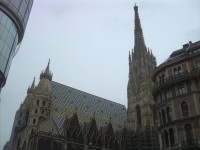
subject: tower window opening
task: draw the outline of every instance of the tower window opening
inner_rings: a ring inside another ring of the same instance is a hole
[[[152,112],[153,116],[153,121],[156,122],[157,118],[156,106],[154,104],[152,110],[153,108]]]
[[[36,119],[34,117],[33,122],[34,125],[36,123]]]
[[[43,104],[44,107],[46,103],[46,102],[44,99]]]
[[[141,119],[141,110],[139,105],[137,105],[136,108],[136,112],[137,122],[140,127],[142,126]]]
[[[37,114],[38,110],[39,109],[35,109],[35,114]]]
[[[39,105],[39,100],[37,100],[36,105]]]
[[[171,112],[170,107],[167,107],[166,112],[167,110],[167,118],[168,122],[171,122],[172,121],[170,112],[170,110]]]
[[[166,123],[165,111],[163,109],[162,111],[162,119],[163,123]]]

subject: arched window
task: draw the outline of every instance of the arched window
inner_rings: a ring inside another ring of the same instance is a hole
[[[166,130],[164,132],[165,144],[165,146],[169,146],[168,134]]]
[[[140,127],[142,126],[141,119],[141,110],[139,105],[137,105],[136,108],[136,112],[137,122]]]
[[[184,117],[189,115],[188,104],[186,102],[182,102],[181,104],[182,116],[184,116]]]
[[[193,137],[192,128],[190,124],[186,124],[185,127],[185,133],[188,144],[192,144]]]
[[[163,109],[162,111],[162,119],[163,123],[166,123],[165,111]]]
[[[37,100],[36,105],[39,105],[39,100]]]
[[[36,123],[36,119],[34,117],[33,122],[34,125]]]
[[[170,128],[169,131],[170,141],[171,145],[174,145],[175,144],[174,133],[172,128]]]

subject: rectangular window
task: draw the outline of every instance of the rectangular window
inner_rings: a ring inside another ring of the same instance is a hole
[[[200,68],[200,60],[197,60],[196,63],[196,68]]]
[[[174,68],[174,75],[177,75],[182,73],[182,69],[179,65],[178,67]]]
[[[184,84],[181,84],[177,86],[178,91],[179,95],[182,95],[186,93],[185,89]]]

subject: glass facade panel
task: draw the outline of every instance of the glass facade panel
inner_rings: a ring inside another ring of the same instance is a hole
[[[0,21],[0,55],[0,71],[4,74],[5,78],[7,78],[7,74],[10,68],[10,65],[15,53],[15,49],[17,45],[18,39],[17,30],[14,24],[4,13],[0,11],[0,16],[2,16],[2,19]]]
[[[25,1],[22,1],[19,11],[22,17],[23,19],[24,17],[26,12],[27,6],[27,5]]]
[[[4,86],[10,67],[12,60],[17,52],[20,44],[23,38],[26,26],[32,6],[33,2],[33,0],[0,0],[1,5],[0,6],[0,91],[2,86]]]

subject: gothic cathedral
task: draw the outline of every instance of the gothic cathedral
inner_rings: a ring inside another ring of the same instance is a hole
[[[52,74],[49,69],[50,61],[45,69],[40,75],[40,80],[37,86],[35,84],[35,79],[27,91],[27,95],[16,114],[10,139],[4,146],[4,150],[158,150],[159,148],[158,135],[156,125],[156,107],[151,93],[153,84],[151,79],[153,71],[156,66],[156,60],[151,51],[146,48],[144,40],[138,12],[138,6],[134,6],[135,16],[135,43],[134,50],[129,55],[129,78],[127,91],[128,99],[128,107],[127,111],[124,105],[78,90],[68,86],[52,81]]]

